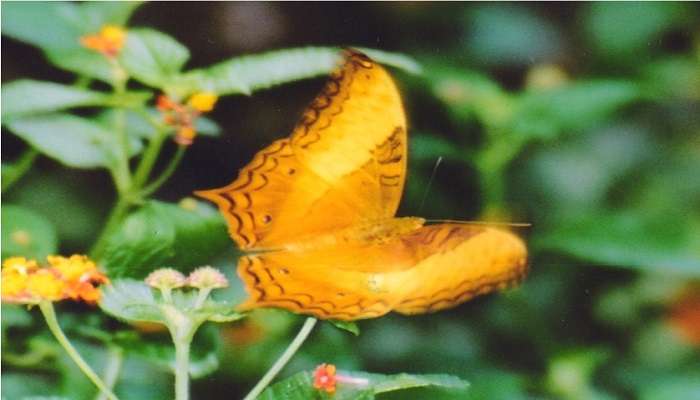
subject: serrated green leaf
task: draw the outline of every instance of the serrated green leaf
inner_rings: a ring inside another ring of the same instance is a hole
[[[331,47],[306,47],[273,51],[261,54],[238,57],[205,68],[193,70],[183,76],[183,81],[192,86],[189,90],[206,90],[215,92],[220,95],[233,94],[249,94],[254,91],[293,81],[320,76],[328,73],[336,66],[340,59],[340,49]],[[404,68],[410,71],[419,70],[418,64],[408,57],[400,54],[364,49],[372,53],[378,62],[382,62]]]
[[[150,29],[135,29],[128,32],[126,44],[120,55],[120,60],[127,71],[132,77],[147,85],[159,88],[165,88],[170,82],[174,80],[190,56],[188,49],[171,37],[158,31]]]
[[[353,379],[356,383],[338,382],[332,398],[337,400],[354,399],[373,399],[374,395],[387,392],[412,388],[432,386],[445,389],[464,390],[470,386],[468,382],[453,376],[441,374],[420,375],[406,374],[388,375],[351,371],[344,371],[338,370],[336,376]],[[263,400],[290,400],[323,399],[327,398],[326,394],[314,388],[312,372],[307,371],[298,373],[267,388],[259,398]]]
[[[358,325],[354,322],[348,321],[331,320],[327,321],[329,322],[337,328],[351,333],[357,336],[360,334],[360,330]]]
[[[81,88],[49,82],[32,80],[18,80],[3,85],[2,92],[2,116],[3,120],[24,114],[57,111],[73,107],[103,105],[109,104],[109,96],[103,93]]]
[[[126,219],[119,230],[109,240],[101,259],[102,264],[106,267],[110,275],[116,277],[144,277],[152,270],[159,267],[167,266],[187,271],[209,260],[230,244],[226,232],[224,222],[214,209],[199,201],[195,210],[189,210],[173,204],[151,201]]]
[[[13,119],[7,123],[8,129],[27,142],[44,154],[70,167],[83,168],[109,167],[113,165],[118,156],[117,152],[121,149],[114,134],[101,125],[88,119],[66,114],[58,113]],[[137,140],[131,140],[131,155],[138,154],[142,148],[141,142]]]
[[[2,204],[2,259],[12,256],[23,256],[41,261],[42,262],[47,255],[56,253],[58,244],[58,240],[55,228],[44,216],[29,209],[19,206],[7,204]]]
[[[142,281],[127,279],[117,279],[112,284],[102,286],[102,294],[99,304],[100,308],[106,313],[124,321],[133,322],[140,321],[149,322],[164,323],[165,319],[155,298],[152,289]]]

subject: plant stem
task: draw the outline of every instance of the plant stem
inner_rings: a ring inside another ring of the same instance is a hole
[[[105,367],[104,378],[105,385],[112,390],[117,381],[123,362],[123,350],[116,346],[109,346],[107,365]],[[107,395],[102,391],[95,400],[103,400],[107,399]]]
[[[139,188],[146,182],[157,159],[163,144],[168,135],[160,129],[150,141],[141,159],[134,175],[134,181],[133,181],[135,188]]]
[[[10,173],[3,177],[1,188],[0,190],[4,192],[24,175],[31,167],[39,154],[37,150],[32,147],[28,147],[22,154],[19,159],[13,167]]]
[[[175,400],[189,400],[189,355],[191,338],[186,340],[177,337],[175,340],[176,359],[175,370]]]
[[[174,156],[171,159],[168,164],[159,177],[152,182],[141,191],[141,196],[146,197],[152,194],[166,182],[174,172],[182,159],[186,150],[187,146],[179,145]]]
[[[305,321],[302,327],[297,335],[284,352],[267,372],[254,387],[243,400],[252,400],[256,399],[282,369],[301,346],[308,336],[317,322],[317,318],[309,317]]]
[[[98,260],[104,250],[107,240],[120,224],[128,212],[130,205],[130,200],[120,194],[118,199],[115,205],[112,209],[106,221],[103,229],[89,253],[91,258]]]
[[[83,373],[92,381],[99,390],[105,394],[109,400],[118,400],[117,396],[113,393],[83,359],[67,338],[60,327],[56,317],[53,305],[50,301],[40,301],[39,307],[45,319],[50,330],[54,336],[71,358],[78,366]]]

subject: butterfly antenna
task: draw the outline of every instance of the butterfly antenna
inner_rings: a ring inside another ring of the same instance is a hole
[[[442,161],[443,157],[441,155],[437,160],[434,166],[426,188],[421,202],[419,208],[419,213],[421,213],[422,212],[433,182],[436,175],[437,170]]]
[[[514,222],[516,223],[506,222],[477,221],[463,220],[435,219],[426,219],[426,223],[447,223],[454,224],[475,225],[498,226],[525,228],[533,226],[531,223],[522,223]]]

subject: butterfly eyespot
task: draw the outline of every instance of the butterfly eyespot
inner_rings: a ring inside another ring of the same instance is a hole
[[[289,270],[286,268],[279,268],[279,273],[285,275],[289,274]]]
[[[267,224],[271,222],[272,221],[272,217],[269,215],[264,215],[262,219],[265,224]]]
[[[295,174],[296,172],[297,171],[293,168],[289,168],[287,172],[288,176],[289,174],[290,176]]]

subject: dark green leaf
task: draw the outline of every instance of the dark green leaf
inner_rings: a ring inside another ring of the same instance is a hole
[[[169,266],[187,271],[211,259],[230,244],[223,220],[214,209],[203,203],[198,202],[196,208],[191,210],[172,204],[152,201],[128,217],[117,232],[111,237],[101,260],[111,276],[117,277],[124,276],[142,278],[155,268]]]
[[[103,55],[82,47],[76,47],[68,50],[48,50],[45,54],[51,63],[59,67],[77,74],[96,79],[109,83],[114,81],[115,75],[112,67]]]
[[[58,240],[55,228],[47,221],[45,217],[29,209],[14,205],[2,204],[2,259],[12,256],[23,256],[43,262],[46,256],[50,254],[55,254],[57,250]]]
[[[30,80],[18,80],[3,85],[2,92],[2,117],[5,123],[7,118],[25,114],[57,111],[72,107],[85,106],[108,105],[110,96],[103,93],[81,88],[49,82]]]
[[[521,137],[526,138],[552,139],[559,135],[573,131],[577,132],[595,125],[608,118],[622,107],[632,102],[640,99],[641,91],[637,84],[625,81],[582,81],[547,91],[526,93],[518,102],[515,116],[508,130]]]
[[[349,321],[329,320],[329,322],[337,328],[351,333],[357,336],[360,334],[360,330],[358,325],[354,322]]]
[[[414,135],[409,143],[411,159],[417,162],[426,162],[434,163],[437,159],[441,157],[448,160],[465,161],[465,155],[451,142],[444,138],[433,135],[424,135]]]
[[[26,141],[42,153],[70,167],[83,168],[110,167],[114,164],[120,147],[114,134],[101,125],[87,119],[67,114],[52,114],[14,119],[7,124],[8,129]],[[141,151],[141,142],[137,140],[131,140],[131,149],[132,155]]]
[[[190,56],[189,50],[170,36],[152,29],[135,29],[128,32],[126,44],[120,55],[120,60],[129,74],[143,83],[158,88],[165,88],[175,79]]]
[[[612,267],[627,267],[667,273],[671,272],[696,277],[700,276],[700,249],[697,245],[696,231],[691,224],[676,224],[668,222],[675,220],[673,215],[653,215],[640,210],[630,210],[622,212],[597,212],[585,213],[567,218],[561,218],[556,225],[537,237],[533,243],[537,248],[553,250],[569,254],[584,260]]]

